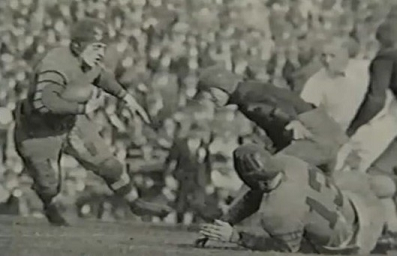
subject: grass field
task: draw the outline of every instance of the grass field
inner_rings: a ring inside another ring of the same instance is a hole
[[[226,256],[231,255],[248,256],[279,256],[288,254],[275,253],[253,252],[223,244],[214,244],[207,248],[202,249],[193,247],[192,243],[197,236],[194,228],[181,227],[142,223],[132,223],[126,222],[108,223],[93,221],[82,221],[70,227],[51,227],[42,219],[30,219],[6,216],[0,216],[0,256],[109,256],[113,255],[146,256],[161,256],[165,255],[176,256]]]

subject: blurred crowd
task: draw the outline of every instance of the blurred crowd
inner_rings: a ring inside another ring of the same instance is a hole
[[[50,48],[59,45],[68,45],[68,29],[71,23],[85,16],[101,18],[108,25],[112,41],[106,57],[106,66],[114,71],[120,83],[130,90],[151,115],[152,123],[149,127],[127,111],[112,96],[106,99],[105,106],[91,116],[102,129],[102,134],[113,151],[127,166],[141,194],[156,200],[167,200],[176,209],[169,221],[190,222],[208,217],[212,210],[202,210],[205,205],[217,212],[227,204],[241,184],[233,171],[231,152],[241,143],[254,140],[271,148],[268,138],[233,108],[216,109],[205,96],[196,92],[199,68],[221,62],[229,69],[248,78],[267,82],[299,92],[307,78],[320,68],[319,59],[322,45],[332,39],[354,42],[354,55],[363,58],[371,58],[377,49],[374,31],[395,4],[393,0],[167,0],[9,0],[0,2],[0,200],[0,213],[15,213],[23,215],[41,215],[41,205],[30,188],[31,183],[13,147],[12,129],[13,125],[11,113],[18,99],[25,97],[32,69],[41,56]],[[62,160],[65,180],[62,185],[62,196],[67,209],[75,209],[83,217],[114,219],[130,217],[122,202],[116,200],[101,180],[82,169],[71,157],[64,156]]]

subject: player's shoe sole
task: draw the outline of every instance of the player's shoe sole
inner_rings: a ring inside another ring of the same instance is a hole
[[[165,218],[172,210],[171,208],[165,205],[149,202],[145,201],[141,199],[137,199],[132,203],[130,203],[130,208],[132,212],[136,215],[141,216],[150,216],[154,217]]]

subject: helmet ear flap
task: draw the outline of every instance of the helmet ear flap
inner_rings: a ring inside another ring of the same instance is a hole
[[[80,56],[80,55],[84,50],[87,46],[88,44],[84,42],[72,41],[70,45],[72,51],[76,56]]]
[[[76,41],[72,41],[70,44],[70,47],[73,53],[77,56],[81,54],[82,50],[81,47],[82,49],[81,43],[80,43]]]

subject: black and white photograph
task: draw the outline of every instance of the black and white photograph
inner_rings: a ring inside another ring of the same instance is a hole
[[[397,0],[0,0],[0,256],[226,256],[397,255]]]

